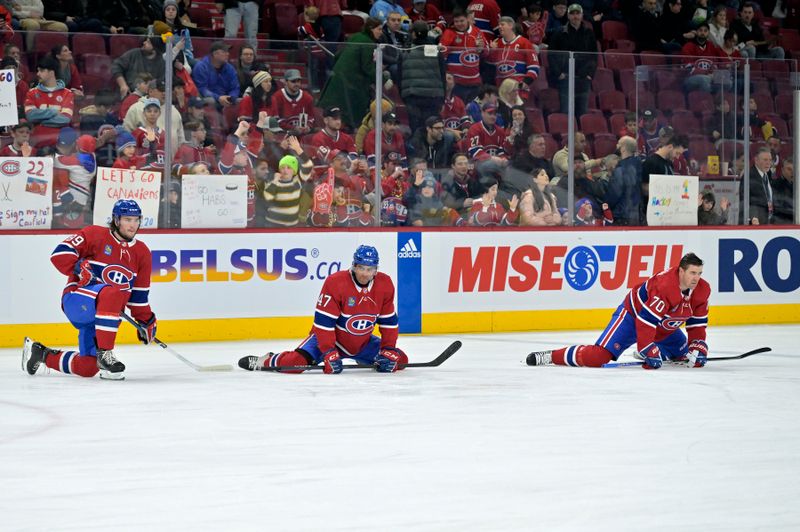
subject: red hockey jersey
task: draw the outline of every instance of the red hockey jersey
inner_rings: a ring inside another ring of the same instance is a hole
[[[482,55],[488,47],[488,43],[479,29],[471,25],[466,32],[460,32],[452,28],[445,30],[439,44],[445,48],[442,53],[446,63],[446,71],[454,76],[454,80],[457,85],[470,86],[477,86],[482,83],[480,72],[480,60]],[[483,45],[480,49],[479,42]]]
[[[465,105],[462,99],[457,96],[452,96],[449,98],[445,98],[442,109],[440,114],[442,119],[445,123],[445,127],[451,129],[459,130],[469,125],[470,118],[466,111]]]
[[[532,44],[525,37],[517,36],[510,42],[501,37],[494,40],[490,53],[490,62],[496,66],[496,85],[500,85],[504,79],[511,78],[518,82],[522,82],[524,78],[528,78],[532,81],[536,80],[539,74],[539,62]]]
[[[499,20],[501,12],[500,8],[495,0],[472,0],[467,7],[467,11],[474,14],[475,25],[482,31],[487,42],[491,42],[495,37],[495,33],[499,25]]]
[[[496,126],[490,131],[482,121],[474,124],[469,128],[467,135],[469,146],[468,153],[471,158],[481,161],[487,159],[492,156],[502,157],[506,157],[508,149],[507,134],[504,128]]]
[[[291,96],[284,87],[273,95],[270,115],[279,117],[279,126],[287,131],[308,131],[314,128],[315,122],[315,117],[313,101],[311,94],[306,91],[299,90],[297,95]]]
[[[661,341],[685,323],[688,341],[705,340],[708,317],[708,299],[710,295],[710,285],[702,278],[695,288],[687,293],[681,293],[678,275],[678,267],[676,266],[650,278],[644,283],[632,289],[624,303],[626,310],[636,316],[637,348],[639,352],[645,352],[652,343]]]
[[[153,315],[148,301],[151,276],[152,259],[150,250],[144,243],[135,239],[130,242],[117,239],[108,227],[94,225],[85,227],[59,244],[51,254],[51,261],[60,272],[69,277],[63,293],[80,290],[77,285],[78,278],[73,271],[76,263],[81,259],[88,260],[95,276],[104,283],[117,287],[128,296],[127,304],[134,318],[141,321],[146,321]]]
[[[325,352],[336,346],[342,354],[352,356],[357,354],[367,345],[376,324],[381,329],[381,347],[395,347],[398,335],[398,320],[394,304],[395,289],[391,277],[379,271],[372,282],[364,288],[357,285],[349,269],[338,272],[328,277],[324,283],[316,307],[312,332],[316,335],[320,351]]]
[[[332,160],[331,154],[338,150],[348,153],[351,160],[357,158],[356,148],[353,138],[348,134],[338,131],[333,135],[329,134],[324,128],[311,136],[308,146],[309,154],[315,163],[314,170],[318,173],[322,171],[329,165]]]

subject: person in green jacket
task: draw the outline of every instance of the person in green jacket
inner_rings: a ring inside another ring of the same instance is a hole
[[[345,46],[341,47],[331,75],[322,91],[318,105],[320,108],[339,107],[342,111],[342,119],[347,126],[352,129],[356,128],[368,111],[369,104],[373,97],[373,87],[375,78],[375,65],[374,58],[375,44],[382,32],[381,22],[377,19],[370,17],[366,21],[362,32],[352,35],[348,40]]]

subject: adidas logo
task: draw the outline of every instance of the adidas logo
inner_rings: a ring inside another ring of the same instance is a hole
[[[398,253],[398,258],[421,258],[421,252],[417,248],[412,238],[409,239],[406,243],[401,249]]]

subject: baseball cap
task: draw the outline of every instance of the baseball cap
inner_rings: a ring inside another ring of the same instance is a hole
[[[394,113],[387,113],[383,118],[384,123],[385,122],[392,122],[397,123],[398,121],[397,115]]]
[[[191,99],[190,97],[188,104],[190,107],[199,108],[203,108],[205,105],[204,100],[198,97],[192,97]]]
[[[427,118],[425,124],[427,128],[432,128],[435,124],[439,123],[443,123],[443,121],[440,117],[436,116],[429,116],[431,117]]]
[[[300,72],[298,69],[289,69],[285,71],[283,78],[288,81],[293,81],[302,79]]]
[[[643,117],[646,118],[651,118],[655,117],[655,115],[653,111],[649,109],[647,109],[643,111]]]
[[[230,49],[230,45],[226,44],[225,42],[221,41],[217,40],[219,41],[215,41],[211,44],[210,51],[212,54],[216,51],[220,50],[229,51]]]
[[[61,145],[69,145],[75,143],[78,137],[76,130],[70,127],[65,127],[60,130],[58,137],[57,143]]]
[[[143,101],[143,109],[145,109],[151,106],[155,106],[159,108],[160,110],[161,106],[161,102],[158,99],[154,98],[145,98]]]
[[[81,135],[77,140],[76,145],[79,151],[90,153],[94,153],[96,149],[96,139],[89,135]]]
[[[323,113],[323,117],[330,117],[337,118],[341,117],[341,109],[338,107],[329,107],[325,109]]]
[[[581,5],[576,3],[572,3],[574,4],[569,5],[567,12],[570,13],[576,12],[583,13],[583,9]]]
[[[496,112],[497,108],[497,105],[493,103],[489,102],[483,104],[482,109],[484,111],[495,110]]]

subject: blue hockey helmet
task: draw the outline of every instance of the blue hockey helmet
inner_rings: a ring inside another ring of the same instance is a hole
[[[123,216],[133,216],[141,218],[142,216],[142,212],[140,207],[136,201],[132,200],[121,199],[121,200],[116,201],[112,209],[112,218],[117,218]]]
[[[377,249],[375,247],[366,245],[360,245],[356,250],[353,256],[353,265],[362,265],[376,267],[377,269],[379,262],[379,257]]]

